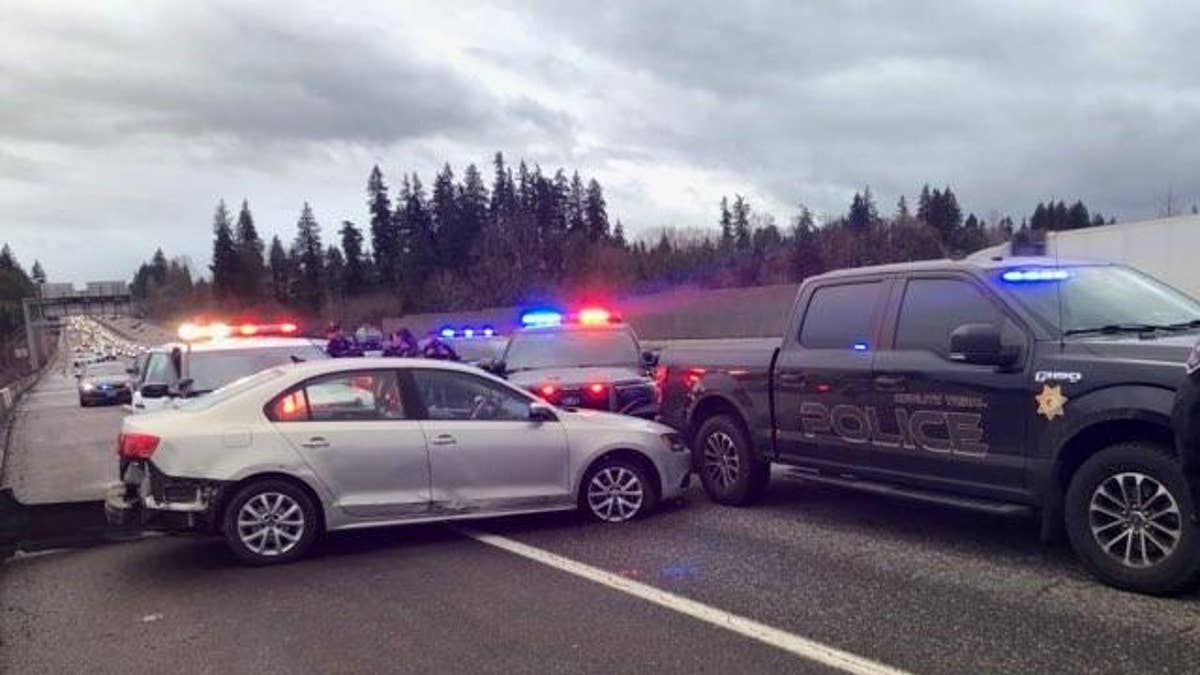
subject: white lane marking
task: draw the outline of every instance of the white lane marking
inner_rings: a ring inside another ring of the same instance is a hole
[[[906,672],[856,655],[660,589],[508,538],[463,527],[456,527],[457,532],[480,542],[602,585],[727,630],[841,671],[861,675],[906,675]]]

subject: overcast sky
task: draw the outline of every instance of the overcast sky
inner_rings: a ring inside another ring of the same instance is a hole
[[[428,183],[439,164],[448,160],[458,174],[473,161],[489,176],[493,152],[599,178],[607,191],[610,218],[621,218],[631,235],[667,225],[711,226],[721,194],[741,193],[784,225],[802,201],[819,213],[841,213],[855,190],[870,184],[885,212],[924,183],[951,184],[968,210],[1026,215],[1040,198],[1076,199],[1125,221],[1158,215],[1168,189],[1188,208],[1200,195],[1200,8],[1189,2],[699,2],[408,3],[23,1],[0,0],[0,240],[9,241],[27,268],[38,257],[54,281],[128,278],[157,245],[207,271],[213,205],[248,198],[262,233],[290,240],[302,203],[309,200],[328,240],[344,218],[366,225],[365,181],[376,162],[393,185],[402,171],[419,171]]]

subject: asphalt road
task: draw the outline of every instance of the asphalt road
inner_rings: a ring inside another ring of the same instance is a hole
[[[0,672],[380,672],[830,672],[813,662],[706,622],[480,542],[453,527],[425,526],[336,535],[308,559],[283,567],[251,569],[237,564],[219,541],[171,537],[20,556],[0,566]],[[921,673],[1057,672],[1194,672],[1200,662],[1199,596],[1162,600],[1115,591],[1088,578],[1064,545],[1042,546],[1032,522],[1001,519],[793,483],[779,471],[763,504],[739,510],[709,504],[699,491],[647,519],[621,526],[592,525],[568,514],[487,521],[473,527],[894,667]],[[74,393],[50,378],[26,401],[25,428],[9,459],[20,498],[50,499],[86,496],[109,480],[118,413],[72,408]]]

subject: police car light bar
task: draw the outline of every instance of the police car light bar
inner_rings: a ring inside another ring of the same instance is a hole
[[[604,325],[609,323],[612,318],[612,314],[609,310],[598,307],[588,307],[580,310],[578,314],[578,320],[581,325]]]
[[[446,338],[452,338],[456,335],[454,328],[446,327],[441,329],[439,333],[441,337]]]
[[[190,342],[206,339],[221,339],[230,337],[236,334],[240,336],[247,337],[262,335],[291,335],[298,332],[297,324],[290,322],[278,324],[258,324],[244,323],[234,327],[221,322],[216,322],[205,325],[189,322],[185,322],[179,326],[177,333],[180,339],[186,342]]]
[[[1002,273],[1001,277],[1004,281],[1013,283],[1032,282],[1057,281],[1068,279],[1070,276],[1070,272],[1064,269],[1044,268],[1038,269],[1015,269],[1006,271]]]
[[[558,326],[562,324],[563,320],[563,316],[561,312],[550,310],[533,310],[524,313],[520,318],[522,325],[526,327],[537,327]]]

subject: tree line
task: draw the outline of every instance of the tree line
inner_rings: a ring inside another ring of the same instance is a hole
[[[0,249],[0,341],[18,334],[24,327],[22,300],[35,295],[37,285],[46,281],[45,273],[39,261],[35,260],[29,273],[25,271],[9,245],[5,243]]]
[[[610,221],[603,189],[599,181],[519,161],[515,169],[497,152],[491,164],[490,186],[473,163],[458,177],[446,163],[427,189],[417,172],[404,174],[391,186],[377,165],[366,178],[366,226],[345,219],[327,235],[307,202],[302,206],[291,241],[261,239],[246,200],[234,219],[222,200],[214,210],[210,279],[192,279],[185,260],[168,260],[160,249],[136,272],[131,290],[159,316],[209,310],[222,312],[283,310],[330,319],[368,319],[411,312],[459,310],[577,296],[650,291],[681,284],[721,287],[795,282],[830,269],[961,255],[1010,239],[1035,240],[1047,231],[1105,224],[1079,201],[1040,203],[1018,227],[1010,217],[992,214],[986,219],[964,211],[951,187],[922,186],[912,207],[903,196],[890,213],[882,214],[869,187],[854,194],[845,213],[820,218],[802,204],[782,227],[770,213],[757,212],[743,195],[724,196],[716,203],[715,228],[663,228],[629,241],[620,220]]]

